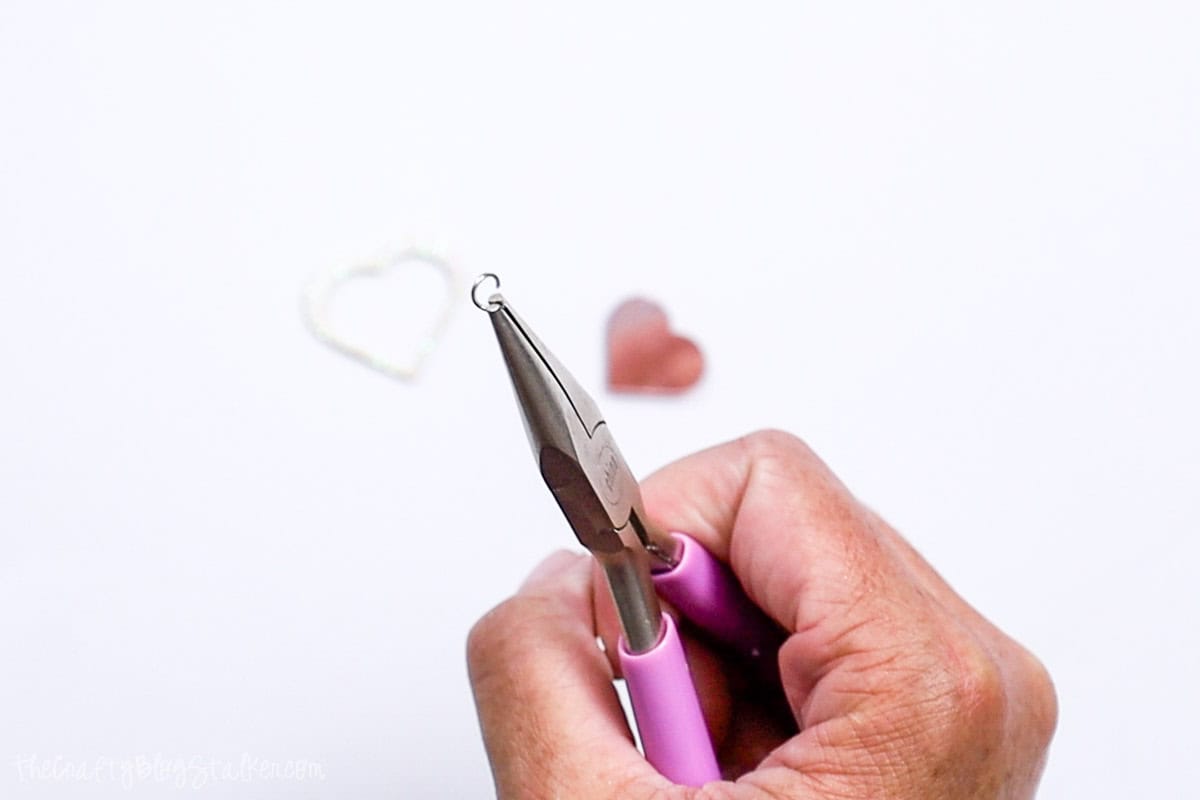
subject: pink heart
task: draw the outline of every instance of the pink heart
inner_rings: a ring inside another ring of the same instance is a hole
[[[694,342],[671,331],[665,311],[653,301],[633,297],[621,303],[609,317],[607,328],[608,384],[610,390],[616,392],[674,394],[682,393],[697,383],[704,370],[703,354]]]

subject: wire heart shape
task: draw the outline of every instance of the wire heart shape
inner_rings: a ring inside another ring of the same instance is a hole
[[[435,254],[418,248],[408,248],[387,257],[338,269],[315,280],[306,287],[302,299],[302,315],[307,326],[315,337],[336,351],[388,376],[406,381],[415,381],[429,355],[436,347],[453,313],[459,282],[458,274],[448,262]],[[441,282],[441,297],[427,304],[419,297],[405,301],[417,308],[435,308],[431,323],[418,327],[416,334],[407,334],[408,341],[391,341],[386,333],[354,331],[354,325],[335,316],[335,306],[351,287],[368,288],[367,281],[383,281],[402,277],[417,278],[418,269],[433,273],[435,281],[419,290],[436,292],[436,283]]]

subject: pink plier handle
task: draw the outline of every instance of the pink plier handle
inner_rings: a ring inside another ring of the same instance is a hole
[[[638,654],[629,653],[622,639],[619,646],[619,657],[646,759],[672,782],[696,787],[722,778],[679,634],[673,620],[665,613],[663,636],[651,650]]]
[[[621,641],[619,657],[646,758],[666,777],[676,783],[697,786],[722,778],[676,624],[664,613],[664,632],[658,643],[649,651],[632,655]],[[652,576],[658,592],[691,622],[753,664],[764,678],[778,681],[776,652],[783,638],[782,630],[749,600],[731,571],[688,535],[672,533],[680,545],[678,565]]]
[[[757,670],[761,678],[778,684],[777,652],[784,639],[784,631],[750,600],[729,568],[688,535],[675,532],[670,535],[680,544],[678,562],[673,568],[653,573],[652,579],[659,594],[693,624],[739,655]]]

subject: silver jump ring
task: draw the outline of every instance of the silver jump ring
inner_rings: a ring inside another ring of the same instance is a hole
[[[495,284],[495,290],[499,290],[500,286],[500,280],[496,274],[492,273],[482,273],[475,281],[471,290],[471,299],[474,305],[481,310],[490,313],[497,311],[503,306],[503,297],[497,293],[491,294],[486,302],[481,302],[479,298],[478,291],[483,284],[490,280]]]

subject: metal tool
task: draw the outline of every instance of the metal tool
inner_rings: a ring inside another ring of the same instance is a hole
[[[621,623],[619,657],[646,758],[674,782],[698,786],[721,776],[674,621],[660,609],[659,592],[692,622],[718,640],[773,673],[775,652],[782,637],[780,628],[747,599],[733,574],[693,539],[681,533],[668,534],[654,527],[646,517],[637,480],[627,465],[595,403],[497,291],[482,301],[478,292],[490,281],[499,289],[499,278],[490,273],[482,275],[472,288],[472,302],[489,314],[517,399],[534,456],[543,477],[579,540],[602,565]]]

